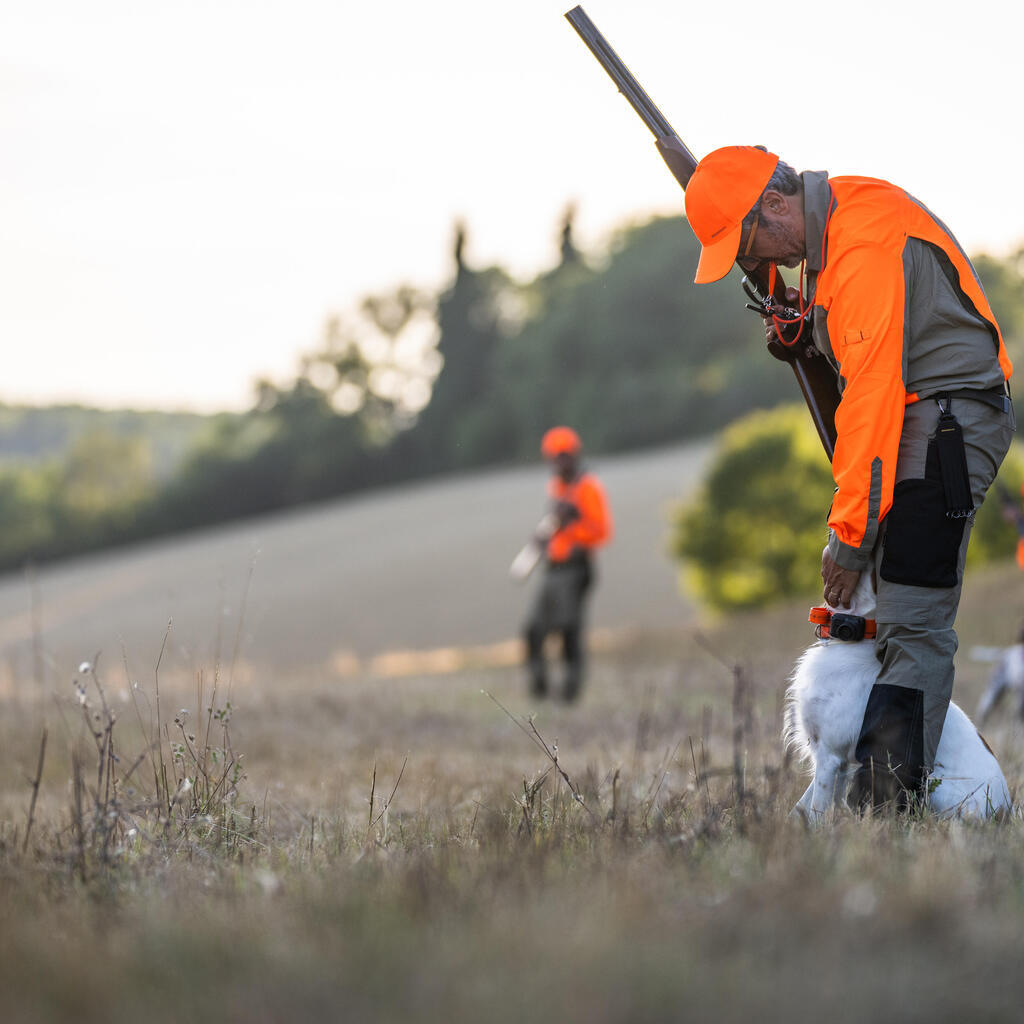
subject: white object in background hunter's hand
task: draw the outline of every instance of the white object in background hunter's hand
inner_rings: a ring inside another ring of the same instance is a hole
[[[518,582],[525,581],[543,558],[548,541],[557,529],[558,521],[554,513],[547,513],[541,518],[531,538],[515,557],[509,568],[509,576]]]

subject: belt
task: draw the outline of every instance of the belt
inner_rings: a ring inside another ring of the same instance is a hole
[[[1004,382],[1003,384],[990,389],[954,389],[933,394],[927,397],[934,399],[963,399],[979,401],[1006,414],[1010,412],[1012,408],[1008,382]]]

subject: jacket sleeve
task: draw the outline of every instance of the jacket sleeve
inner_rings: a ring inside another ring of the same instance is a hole
[[[575,503],[580,516],[568,524],[551,538],[548,549],[549,557],[556,561],[561,561],[569,557],[573,549],[580,547],[587,549],[596,548],[610,540],[613,530],[613,523],[603,487],[596,477],[588,476],[581,480],[576,490]]]
[[[906,399],[903,370],[905,286],[902,258],[897,254],[868,244],[848,249],[835,264],[827,322],[829,338],[845,384],[836,416],[837,439],[833,457],[833,476],[837,487],[829,517],[829,553],[843,568],[864,570],[877,540],[879,524],[892,505],[896,465]]]

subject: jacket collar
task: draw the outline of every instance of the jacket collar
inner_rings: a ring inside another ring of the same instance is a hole
[[[815,274],[824,269],[827,255],[825,248],[825,231],[830,211],[835,206],[835,199],[828,181],[827,171],[806,171],[801,174],[804,192],[804,201],[806,268],[809,273]]]

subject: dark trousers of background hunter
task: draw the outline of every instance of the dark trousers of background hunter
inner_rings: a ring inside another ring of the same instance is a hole
[[[957,639],[954,628],[972,519],[947,517],[945,497],[934,438],[940,410],[935,400],[923,400],[907,407],[900,444],[893,504],[882,525],[882,536],[875,555],[877,598],[875,652],[882,668],[870,695],[856,751],[858,767],[849,796],[850,805],[861,808],[893,805],[902,810],[925,798],[928,773],[932,771],[952,690]],[[962,428],[968,476],[974,504],[979,508],[1011,441],[1015,427],[1013,411],[1003,412],[975,399],[953,399],[952,411]]]
[[[566,700],[573,700],[578,696],[583,682],[584,662],[584,643],[583,639],[585,600],[594,578],[591,560],[585,553],[577,553],[565,562],[548,562],[533,601],[524,629],[531,691],[534,696],[546,696],[549,687],[548,668],[544,654],[545,640],[553,631],[561,635],[564,672],[561,691]]]

